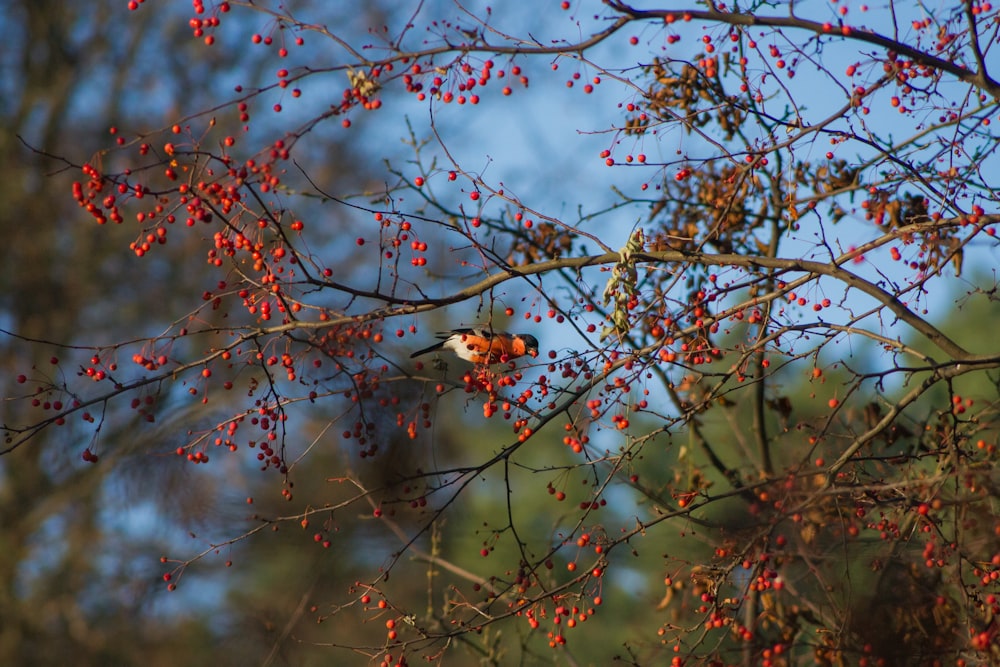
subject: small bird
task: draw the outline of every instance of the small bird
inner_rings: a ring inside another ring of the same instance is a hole
[[[538,353],[538,341],[534,336],[527,334],[513,334],[491,330],[487,328],[478,327],[474,328],[457,329],[446,332],[440,332],[436,335],[441,341],[411,354],[412,358],[442,349],[452,350],[459,358],[473,363],[490,365],[504,363],[525,355],[536,357]]]

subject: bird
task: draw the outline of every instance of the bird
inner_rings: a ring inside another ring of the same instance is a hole
[[[439,342],[410,354],[412,358],[443,349],[451,350],[461,359],[477,364],[493,365],[506,362],[526,355],[538,357],[538,341],[533,335],[521,333],[514,334],[492,330],[484,327],[458,329],[438,333]]]

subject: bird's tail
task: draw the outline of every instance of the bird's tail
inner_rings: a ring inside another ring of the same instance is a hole
[[[430,346],[412,353],[409,358],[415,358],[422,355],[442,349],[444,345],[444,341],[441,341]]]

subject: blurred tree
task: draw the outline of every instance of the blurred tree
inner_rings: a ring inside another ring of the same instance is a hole
[[[59,156],[71,144],[79,156],[104,155],[108,126],[124,118],[136,128],[156,127],[175,115],[178,98],[202,106],[216,93],[197,83],[238,71],[250,81],[259,79],[265,59],[219,53],[206,60],[178,42],[186,27],[174,10],[134,17],[126,29],[107,18],[125,10],[119,2],[79,3],[48,0],[5,3],[0,9],[0,30],[6,46],[0,57],[0,111],[6,131],[0,135],[0,195],[7,204],[0,211],[0,227],[10,253],[0,267],[0,327],[8,334],[0,338],[0,385],[6,398],[34,395],[16,380],[29,367],[62,385],[76,381],[79,368],[51,365],[49,359],[76,350],[83,364],[99,353],[94,345],[117,338],[125,328],[140,336],[156,332],[147,307],[154,302],[165,313],[188,309],[188,294],[201,292],[211,269],[184,265],[201,242],[177,243],[147,266],[157,279],[139,282],[128,279],[129,263],[119,251],[134,235],[125,228],[98,230],[79,223],[79,210],[70,193],[75,174]],[[91,408],[96,420],[107,420],[99,432],[67,426],[63,432],[38,432],[31,450],[0,460],[0,526],[0,664],[17,665],[80,664],[216,664],[212,641],[218,632],[209,613],[224,602],[217,594],[195,594],[181,617],[155,601],[161,574],[157,559],[177,546],[177,532],[230,524],[231,514],[214,516],[225,488],[204,475],[193,489],[191,476],[176,466],[150,465],[150,442],[161,453],[172,435],[162,429],[136,439],[141,417],[126,404]],[[80,462],[78,442],[110,450],[99,468]],[[0,406],[0,423],[15,423],[24,416],[24,404],[6,399]],[[330,173],[357,185],[365,178],[362,170],[330,167]],[[185,429],[204,417],[179,409],[170,422]],[[123,64],[157,62],[157,75]],[[44,401],[50,410],[61,411],[60,402]],[[202,613],[199,602],[216,598]],[[350,154],[332,142],[330,150]]]

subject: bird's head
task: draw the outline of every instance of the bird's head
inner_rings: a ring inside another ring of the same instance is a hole
[[[524,342],[526,355],[527,354],[533,357],[537,357],[539,352],[539,344],[536,338],[529,334],[517,334],[518,337]]]

